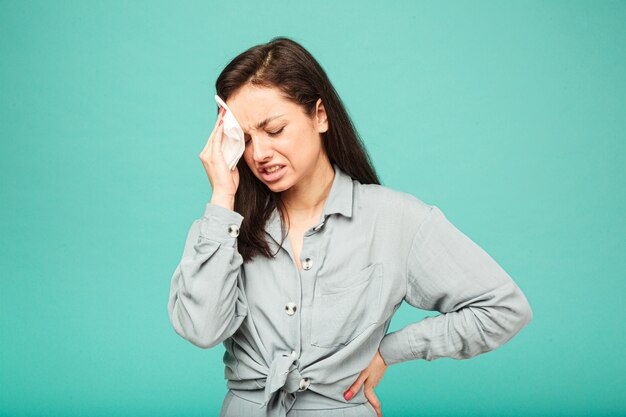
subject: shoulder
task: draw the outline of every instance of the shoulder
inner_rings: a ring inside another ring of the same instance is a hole
[[[410,193],[398,190],[379,184],[362,184],[357,181],[354,181],[355,206],[360,210],[376,213],[377,217],[382,216],[389,219],[403,222],[405,224],[418,226],[428,215],[435,206],[426,202],[421,198]]]

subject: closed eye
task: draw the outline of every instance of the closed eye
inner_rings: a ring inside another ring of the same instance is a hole
[[[269,132],[267,133],[271,136],[275,136],[281,133],[284,129],[284,127],[283,127],[277,131],[273,132]]]
[[[278,136],[284,129],[284,125],[282,128],[276,131],[272,132],[268,132],[267,131],[268,135],[273,136],[271,137]],[[244,144],[246,144],[247,145],[251,140],[249,136],[250,135],[244,134],[244,139],[245,137]]]

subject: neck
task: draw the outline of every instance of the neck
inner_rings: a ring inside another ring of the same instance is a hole
[[[320,216],[322,209],[330,191],[334,178],[335,173],[331,164],[327,159],[321,159],[319,163],[317,164],[313,173],[303,178],[295,185],[281,193],[281,198],[291,219],[309,219]]]

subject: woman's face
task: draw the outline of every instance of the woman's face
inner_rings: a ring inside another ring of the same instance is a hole
[[[231,94],[226,103],[231,110],[244,131],[245,147],[243,157],[255,176],[274,192],[280,192],[290,188],[304,178],[314,173],[318,163],[323,160],[320,156],[325,156],[321,133],[326,132],[328,128],[326,112],[320,100],[318,100],[315,116],[311,119],[305,114],[300,106],[284,98],[278,88],[256,87],[247,84]],[[275,172],[266,172],[265,169],[276,165],[280,168]]]

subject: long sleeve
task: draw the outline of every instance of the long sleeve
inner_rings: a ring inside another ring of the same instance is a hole
[[[380,353],[387,365],[415,359],[424,359],[429,361],[443,357],[466,359],[495,349],[507,342],[532,320],[532,311],[526,297],[506,272],[479,246],[454,226],[436,206],[432,206],[413,238],[406,265],[406,295],[404,300],[414,307],[444,313],[433,317],[429,317],[384,336],[379,347]]]
[[[172,278],[168,306],[169,318],[177,334],[200,348],[211,348],[229,337],[238,329],[248,312],[248,305],[242,288],[241,273],[242,257],[237,250],[236,237],[243,218],[239,213],[215,204],[207,203],[204,215],[193,222],[188,233],[181,261],[176,268]]]

